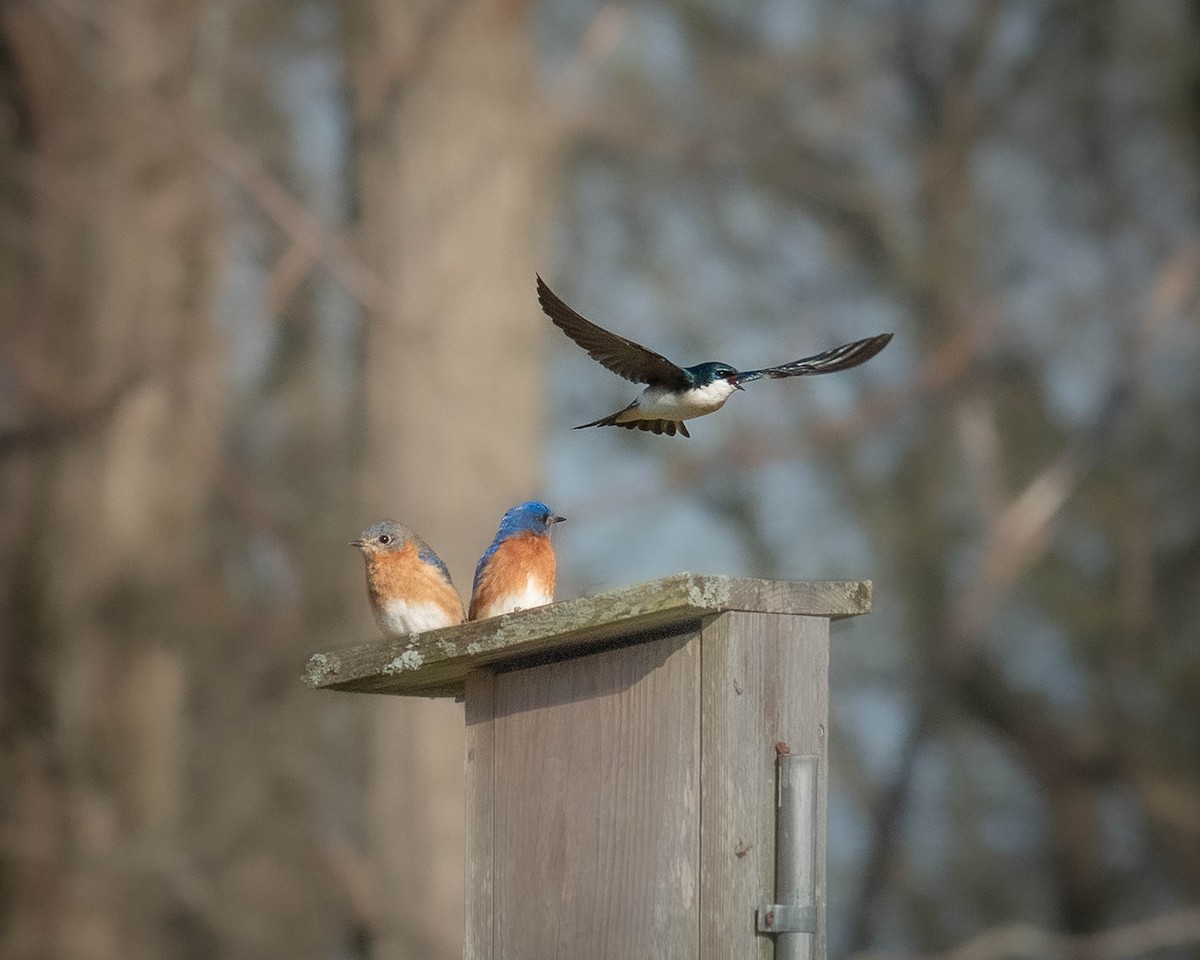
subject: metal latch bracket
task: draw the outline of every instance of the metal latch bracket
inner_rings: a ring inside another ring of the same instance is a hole
[[[757,931],[761,933],[775,934],[784,933],[815,933],[817,929],[817,911],[815,905],[764,904],[757,907]]]

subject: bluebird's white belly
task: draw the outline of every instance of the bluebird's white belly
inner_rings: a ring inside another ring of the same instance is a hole
[[[547,590],[544,581],[529,574],[523,590],[500,595],[479,612],[477,619],[484,619],[501,615],[507,613],[537,607],[551,603],[554,599],[552,591]]]
[[[618,416],[618,423],[636,420],[668,420],[677,421],[707,415],[719,409],[733,393],[736,388],[726,380],[719,379],[707,385],[677,392],[648,386],[639,397],[635,406]]]
[[[376,621],[380,629],[389,636],[406,635],[458,624],[459,620],[450,616],[443,607],[431,602],[410,602],[403,600],[391,600],[381,605],[376,614]]]

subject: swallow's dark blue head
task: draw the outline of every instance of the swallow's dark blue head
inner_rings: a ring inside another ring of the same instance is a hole
[[[727,380],[734,388],[743,389],[738,382],[738,371],[728,364],[717,362],[708,362],[685,368],[692,378],[696,387],[702,387],[707,386],[719,380]]]

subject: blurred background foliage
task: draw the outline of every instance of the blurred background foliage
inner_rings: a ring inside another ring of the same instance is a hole
[[[306,655],[373,635],[350,537],[382,515],[397,515],[433,542],[463,588],[505,505],[536,494],[571,519],[559,536],[560,597],[686,570],[763,577],[874,580],[875,612],[834,630],[829,939],[833,956],[1195,957],[1200,943],[1200,6],[1187,0],[699,0],[653,3],[484,0],[7,0],[0,12],[0,947],[5,958],[440,958],[461,955],[461,708],[310,693],[296,679]],[[890,329],[897,337],[877,361],[838,377],[754,385],[683,440],[566,428],[617,409],[634,391],[587,359],[537,312],[534,271],[588,317],[678,359],[761,367]]]

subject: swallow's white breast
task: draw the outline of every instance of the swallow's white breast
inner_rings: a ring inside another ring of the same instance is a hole
[[[727,380],[719,379],[705,386],[677,392],[648,386],[640,396],[636,407],[628,411],[628,415],[617,418],[623,422],[641,419],[652,420],[661,419],[677,421],[706,415],[720,409],[736,388]]]

